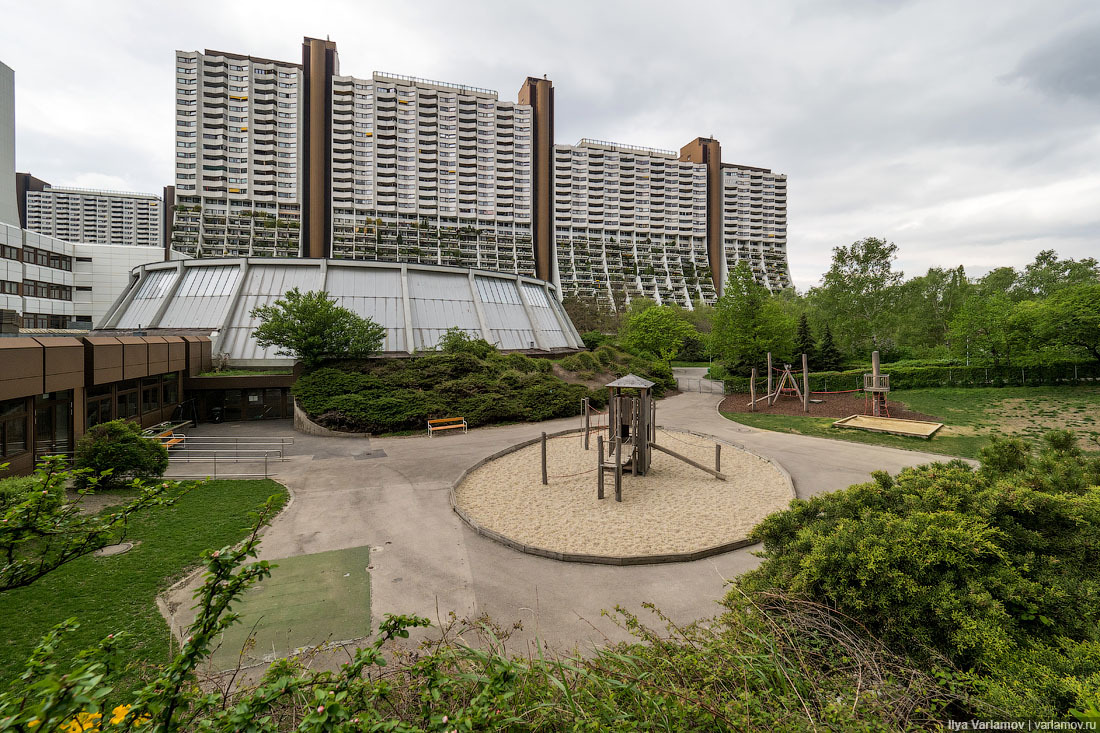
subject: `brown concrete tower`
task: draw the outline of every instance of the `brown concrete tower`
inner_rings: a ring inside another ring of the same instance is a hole
[[[707,165],[707,247],[708,259],[716,292],[720,295],[724,286],[723,279],[725,275],[722,265],[723,255],[723,186],[720,142],[714,139],[699,137],[682,147],[680,151],[680,160]]]
[[[552,82],[545,78],[528,77],[518,92],[517,102],[532,106],[532,240],[536,277],[550,281],[554,280],[553,165],[554,131],[554,90]]]
[[[302,46],[302,59],[304,86],[303,101],[303,179],[301,183],[302,199],[302,254],[307,257],[318,258],[328,257],[331,251],[331,171],[332,77],[339,74],[339,62],[335,42],[305,37]]]

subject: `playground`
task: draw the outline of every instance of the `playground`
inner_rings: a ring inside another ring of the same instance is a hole
[[[687,554],[744,541],[752,527],[770,513],[786,506],[795,495],[788,478],[769,461],[728,445],[724,446],[721,468],[729,479],[721,480],[665,453],[655,452],[646,476],[622,475],[622,502],[616,502],[611,491],[602,499],[598,499],[594,444],[586,452],[580,432],[547,439],[548,485],[540,483],[540,442],[535,443],[488,462],[468,474],[455,490],[456,508],[473,523],[519,544],[562,554],[631,558]],[[659,428],[656,437],[695,462],[714,464],[715,442],[686,432],[674,432]]]

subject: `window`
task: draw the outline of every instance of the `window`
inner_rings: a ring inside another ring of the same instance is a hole
[[[179,401],[179,393],[178,388],[179,386],[178,373],[169,373],[162,376],[163,396],[163,403],[165,406],[177,404]]]
[[[27,436],[26,427],[27,419],[26,398],[17,399],[0,402],[0,457],[10,457],[27,451]]]
[[[117,418],[130,418],[138,416],[138,384],[136,380],[119,383],[116,400],[117,408]]]
[[[142,401],[141,410],[143,414],[157,410],[161,407],[160,398],[161,385],[159,380],[155,379],[146,379],[141,381],[142,387]]]

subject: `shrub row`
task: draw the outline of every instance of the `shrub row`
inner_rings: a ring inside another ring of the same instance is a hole
[[[376,360],[344,363],[319,369],[302,376],[293,387],[294,396],[311,418],[332,429],[374,432],[389,432],[424,428],[427,419],[457,416],[465,417],[470,426],[523,421],[537,421],[580,414],[582,399],[588,396],[597,406],[606,403],[606,397],[581,385],[568,384],[552,374],[550,362],[517,354],[501,355],[493,351],[481,359],[470,352],[427,354],[404,360]]]
[[[938,387],[976,387],[1037,386],[1088,383],[1100,380],[1100,366],[1095,363],[1082,364],[1066,362],[1043,366],[1016,367],[1012,366],[991,367],[977,366],[914,366],[884,365],[883,372],[890,375],[891,389],[899,390]],[[810,372],[810,387],[812,391],[829,391],[861,389],[863,385],[863,375],[871,370],[864,368],[829,372]],[[727,392],[744,393],[749,391],[750,377],[727,375],[723,378]],[[758,377],[758,389],[761,388],[763,377]]]

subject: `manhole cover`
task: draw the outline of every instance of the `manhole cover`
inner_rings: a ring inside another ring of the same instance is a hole
[[[130,542],[123,543],[106,546],[94,552],[93,554],[98,557],[108,557],[123,554],[131,550],[134,546],[134,544]]]

